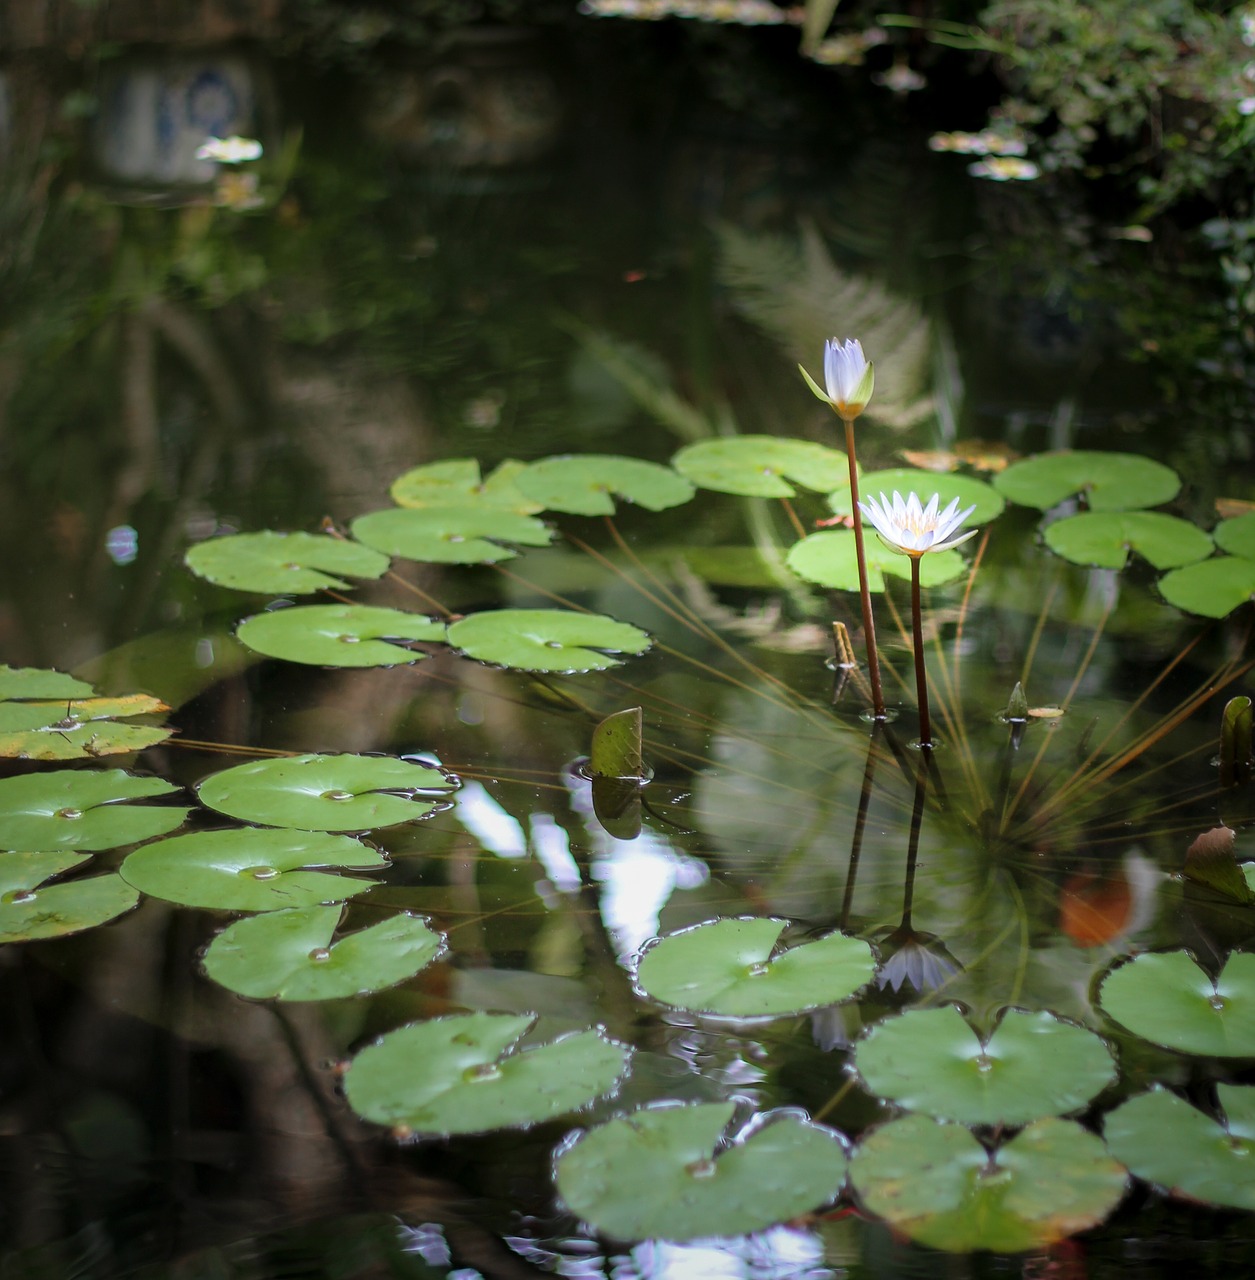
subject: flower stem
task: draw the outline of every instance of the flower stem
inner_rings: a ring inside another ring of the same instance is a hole
[[[913,641],[920,727],[920,746],[929,752],[933,746],[928,701],[922,630],[920,576],[921,555],[911,556],[912,584],[912,607]]]
[[[880,673],[865,555],[862,519],[860,509],[853,418],[845,419],[846,446],[853,517],[853,527],[860,586],[862,618],[867,649],[869,674],[873,703],[873,714],[877,720],[884,720],[886,716]]]

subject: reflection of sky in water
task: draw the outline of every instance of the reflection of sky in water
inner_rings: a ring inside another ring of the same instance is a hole
[[[645,828],[634,841],[617,840],[606,833],[593,815],[590,781],[570,769],[564,775],[570,794],[571,806],[588,830],[592,878],[599,884],[601,913],[620,959],[626,959],[658,933],[660,912],[676,889],[693,889],[706,881],[709,873],[704,862],[677,852],[666,839]],[[488,851],[507,859],[525,858],[530,850],[540,862],[552,887],[561,892],[574,892],[580,885],[579,867],[571,853],[567,833],[549,813],[531,813],[528,832],[477,782],[466,782],[456,795],[456,816],[466,830]]]

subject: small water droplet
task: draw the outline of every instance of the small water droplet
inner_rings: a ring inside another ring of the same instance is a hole
[[[1249,1142],[1238,1137],[1230,1136],[1227,1140],[1226,1144],[1233,1153],[1235,1155],[1244,1157],[1250,1154],[1251,1148]]]
[[[768,973],[770,968],[769,964],[762,962],[757,962],[748,966],[746,973],[751,977],[762,976]]]
[[[554,640],[544,641],[546,647],[555,649],[559,649],[563,647],[561,642]]]
[[[340,642],[347,644],[352,644],[359,643],[362,637],[352,634],[341,634],[338,638]]]
[[[6,905],[15,904],[23,904],[34,900],[36,895],[32,890],[19,890],[6,893],[0,897],[0,901]]]
[[[704,1158],[693,1162],[686,1166],[686,1171],[692,1178],[708,1178],[716,1175],[717,1169],[714,1159]]]
[[[331,954],[329,949],[322,947],[318,947],[311,950],[308,954],[309,960],[315,962],[323,962],[329,960]]]
[[[282,566],[285,570],[292,571],[299,571],[302,567],[301,565],[295,562],[287,562]]]
[[[334,789],[323,792],[321,798],[327,800],[340,802],[355,799],[354,793],[338,789]]]
[[[76,808],[68,807],[57,811],[55,816],[67,820],[75,820],[80,818],[84,815],[81,810]]]
[[[1218,994],[1213,994],[1208,1001],[1211,1008],[1215,1010],[1221,1010],[1225,1008],[1227,1004],[1226,999]]]
[[[982,1052],[975,1058],[975,1064],[978,1071],[984,1073],[992,1070],[994,1064],[992,1060],[987,1054]]]
[[[241,875],[250,877],[260,881],[270,880],[278,877],[281,873],[276,869],[269,866],[255,866],[257,867],[246,868],[241,871]]]
[[[464,1073],[463,1077],[466,1082],[471,1083],[488,1081],[499,1079],[502,1073],[501,1068],[497,1063],[482,1063],[468,1068]]]
[[[461,543],[465,541],[465,536],[458,534],[448,534],[445,540],[450,543]]]

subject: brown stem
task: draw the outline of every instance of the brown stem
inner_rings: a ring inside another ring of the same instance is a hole
[[[853,419],[845,419],[846,446],[853,517],[853,525],[860,586],[862,616],[868,657],[869,678],[872,692],[874,717],[878,720],[886,719],[884,698],[882,689],[864,547],[862,518],[860,510]]]
[[[913,641],[920,727],[920,746],[927,751],[932,749],[931,722],[929,712],[922,631],[920,580],[920,566],[922,555],[911,556],[912,582],[912,607]]]

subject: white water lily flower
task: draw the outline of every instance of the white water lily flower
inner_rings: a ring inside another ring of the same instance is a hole
[[[891,502],[882,491],[879,502],[874,498],[859,502],[861,513],[874,526],[883,543],[892,551],[917,558],[926,553],[955,547],[976,534],[974,529],[953,536],[975,509],[974,505],[960,512],[958,498],[953,499],[944,511],[939,511],[940,494],[934,494],[926,506],[922,507],[918,496],[912,491],[905,501],[896,490]]]
[[[257,140],[236,136],[221,138],[211,136],[196,150],[195,157],[200,160],[210,160],[220,164],[236,164],[251,161],[259,158],[263,152],[262,144]]]
[[[846,421],[853,421],[864,409],[872,396],[874,385],[874,366],[866,359],[858,339],[839,340],[834,337],[825,342],[824,369],[826,390],[819,387],[803,367],[798,366],[808,385],[816,396],[827,403]]]

